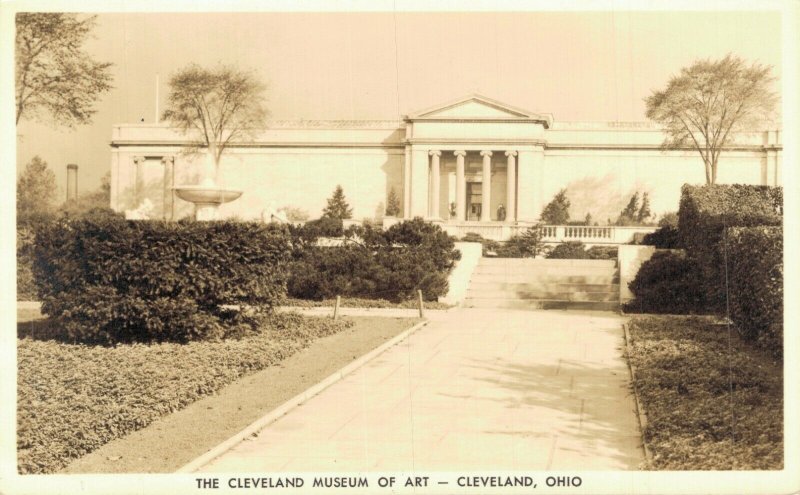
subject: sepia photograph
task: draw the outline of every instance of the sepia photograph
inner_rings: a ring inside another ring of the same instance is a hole
[[[319,493],[793,493],[800,491],[798,455],[796,261],[790,259],[797,235],[797,3],[792,0],[703,5],[615,2],[413,4],[400,1],[331,5],[317,2],[93,3],[2,1],[4,192],[2,275],[7,302],[2,343],[2,493],[197,493],[201,491]]]

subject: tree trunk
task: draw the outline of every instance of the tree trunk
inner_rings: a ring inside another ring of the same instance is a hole
[[[708,160],[704,160],[705,169],[706,183],[709,184],[713,184],[712,170],[712,166],[709,162]]]
[[[712,160],[711,169],[711,175],[712,173],[711,180],[711,184],[716,184],[717,179],[717,175],[718,163],[716,158]]]

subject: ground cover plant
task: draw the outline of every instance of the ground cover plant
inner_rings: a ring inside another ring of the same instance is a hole
[[[257,332],[244,338],[202,342],[145,344],[141,343],[106,346],[64,343],[47,337],[59,331],[52,328],[53,322],[41,321],[19,323],[17,427],[18,470],[22,473],[52,473],[75,459],[114,439],[146,426],[160,417],[180,409],[202,397],[211,394],[240,377],[272,365],[308,346],[315,339],[341,331],[353,325],[353,318],[334,319],[318,317],[306,317],[291,313],[276,313]]]
[[[735,330],[714,324],[716,319],[705,317],[652,316],[638,316],[630,319],[631,351],[628,357],[636,371],[634,385],[647,418],[644,438],[653,455],[651,470],[778,470],[783,468],[783,398],[782,367],[768,354],[742,341]]]

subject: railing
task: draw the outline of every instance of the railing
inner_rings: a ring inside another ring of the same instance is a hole
[[[654,232],[657,227],[637,226],[584,226],[546,225],[541,227],[543,241],[549,243],[579,241],[588,244],[626,244],[632,242],[635,234],[640,233],[644,234]],[[499,241],[504,241],[529,229],[533,225],[527,224],[506,224],[499,222],[452,222],[441,224],[442,228],[449,234],[460,239],[470,233],[477,234],[484,238]]]

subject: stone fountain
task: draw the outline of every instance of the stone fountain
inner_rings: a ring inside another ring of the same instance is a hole
[[[222,188],[217,183],[218,168],[215,164],[211,154],[207,153],[205,158],[204,175],[202,182],[198,185],[184,185],[173,187],[178,197],[195,205],[195,219],[198,221],[210,221],[218,219],[218,209],[221,204],[231,202],[237,199],[242,195],[242,191]]]

